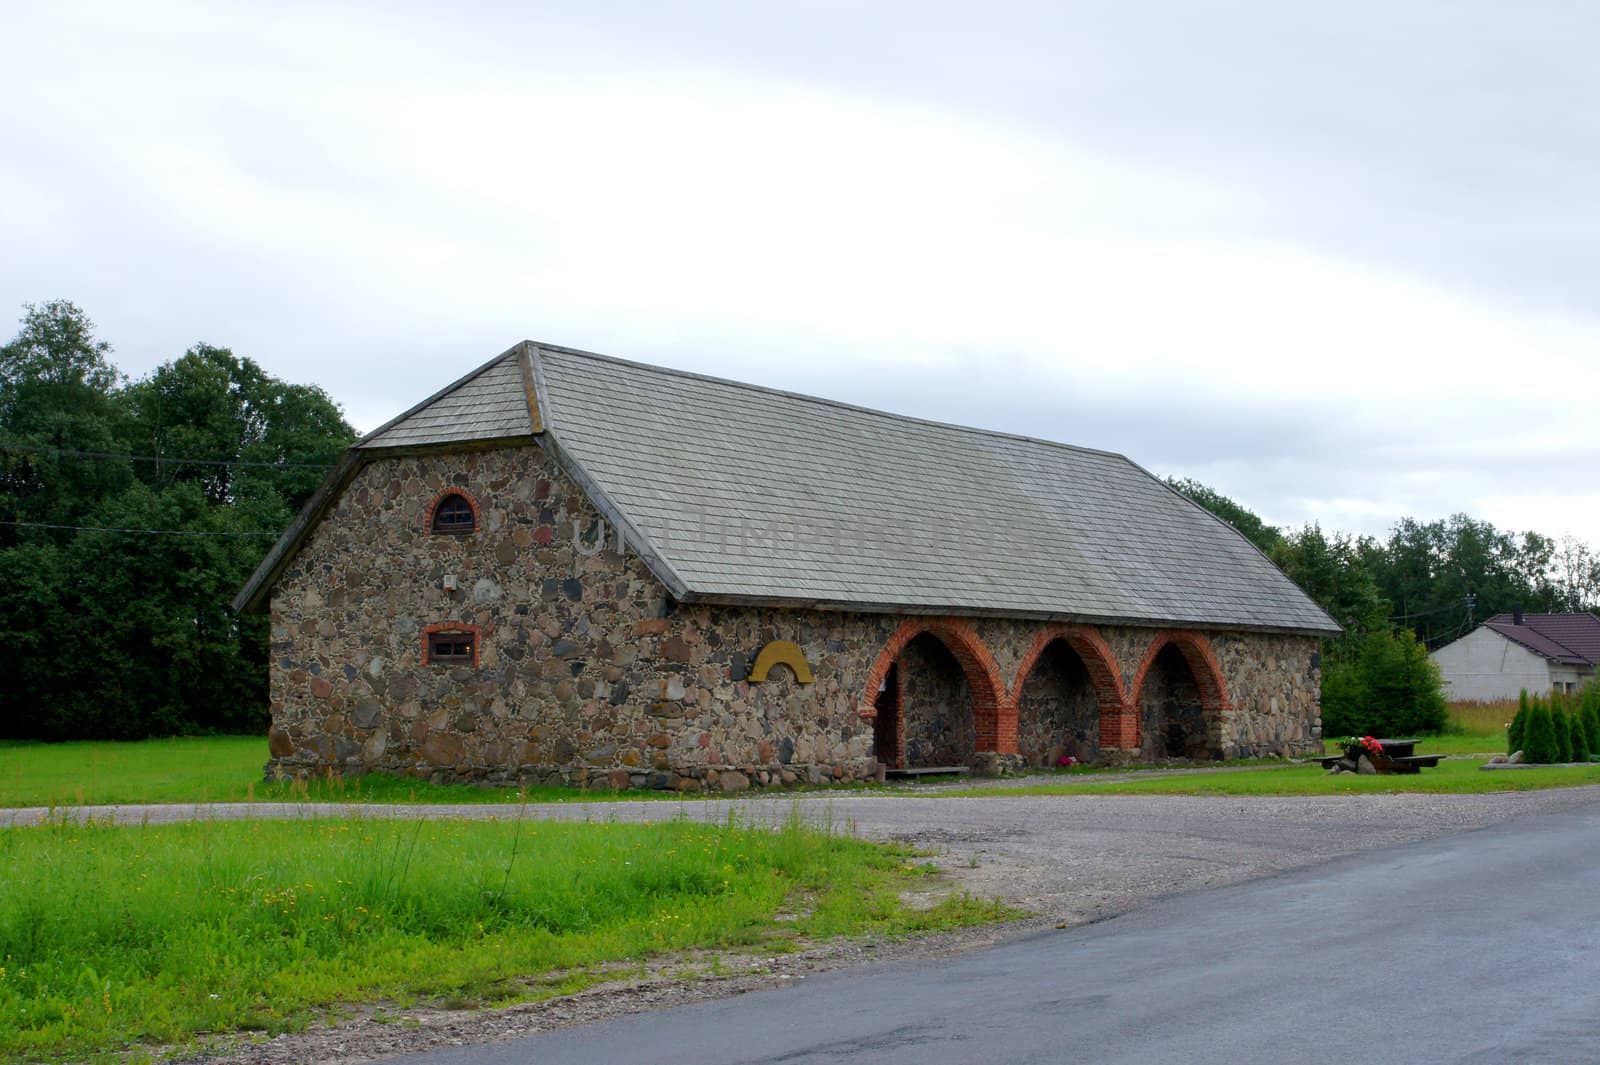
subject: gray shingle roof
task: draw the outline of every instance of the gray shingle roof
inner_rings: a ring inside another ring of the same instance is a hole
[[[1513,614],[1498,614],[1485,622],[1486,627],[1557,663],[1573,665],[1593,666],[1600,662],[1600,618],[1588,613],[1526,614],[1519,623]]]
[[[530,347],[544,420],[565,463],[633,535],[643,554],[685,598],[737,602],[797,601],[864,608],[1333,632],[1338,626],[1241,535],[1122,456],[1040,440],[913,419],[807,397],[544,345]]]
[[[280,569],[362,461],[388,450],[537,435],[674,594],[687,601],[813,605],[867,610],[946,612],[1088,621],[1335,633],[1339,627],[1240,534],[1121,455],[914,418],[547,345],[521,344],[362,439],[241,591],[235,607],[259,606]],[[529,384],[537,395],[535,417],[529,411]]]
[[[422,446],[529,435],[533,432],[517,349],[513,348],[362,438],[355,446],[366,449]]]

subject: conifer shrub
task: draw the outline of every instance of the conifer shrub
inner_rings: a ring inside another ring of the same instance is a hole
[[[1600,707],[1587,702],[1581,707],[1579,718],[1583,725],[1586,736],[1586,743],[1591,759],[1600,758]]]
[[[1507,753],[1510,754],[1522,749],[1529,710],[1529,695],[1525,688],[1520,694],[1519,701],[1519,707],[1508,728],[1507,735]]]
[[[1326,735],[1412,736],[1441,733],[1448,720],[1439,667],[1429,658],[1427,650],[1408,629],[1395,632],[1376,632],[1363,639],[1354,658],[1325,665],[1322,692],[1323,726]]]
[[[1561,693],[1552,691],[1549,698],[1559,758],[1561,762],[1573,761],[1570,729],[1567,722],[1567,700]]]
[[[1571,751],[1569,760],[1573,762],[1586,762],[1590,760],[1592,751],[1589,746],[1585,726],[1581,716],[1581,712],[1574,712],[1565,715],[1570,737],[1570,747]]]
[[[1554,722],[1549,705],[1542,699],[1536,698],[1531,701],[1523,742],[1524,759],[1528,762],[1548,764],[1560,760],[1560,748],[1556,738]]]

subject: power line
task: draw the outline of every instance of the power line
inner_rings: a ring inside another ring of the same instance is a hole
[[[98,452],[42,446],[0,443],[0,451],[14,451],[76,457],[108,459],[123,459],[136,462],[163,463],[225,467],[240,467],[278,469],[331,469],[333,464],[320,464],[289,462],[261,462],[241,460],[213,460],[166,456],[148,456],[116,453]]]
[[[1457,603],[1453,603],[1427,611],[1390,616],[1388,620],[1392,622],[1404,622],[1410,619],[1426,617],[1457,610],[1464,610],[1468,609],[1464,601]]]
[[[92,527],[36,522],[0,520],[0,526],[23,528],[36,528],[67,531],[82,531],[153,535],[243,537],[279,536],[279,532],[262,530],[252,531],[188,530],[157,529],[122,527]]]

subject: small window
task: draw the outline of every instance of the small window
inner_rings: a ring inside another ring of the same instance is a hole
[[[431,532],[435,534],[462,535],[474,533],[477,527],[477,517],[476,510],[471,501],[462,493],[451,492],[439,499],[433,510],[430,526]]]
[[[460,664],[471,665],[475,664],[475,633],[468,631],[440,631],[428,633],[427,655],[429,664]]]

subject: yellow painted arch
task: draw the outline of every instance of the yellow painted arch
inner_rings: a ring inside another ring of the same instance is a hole
[[[770,642],[759,651],[747,679],[753,683],[764,682],[768,677],[769,671],[774,665],[783,664],[789,666],[800,684],[812,683],[814,678],[803,652],[796,643],[786,640],[776,640]]]

